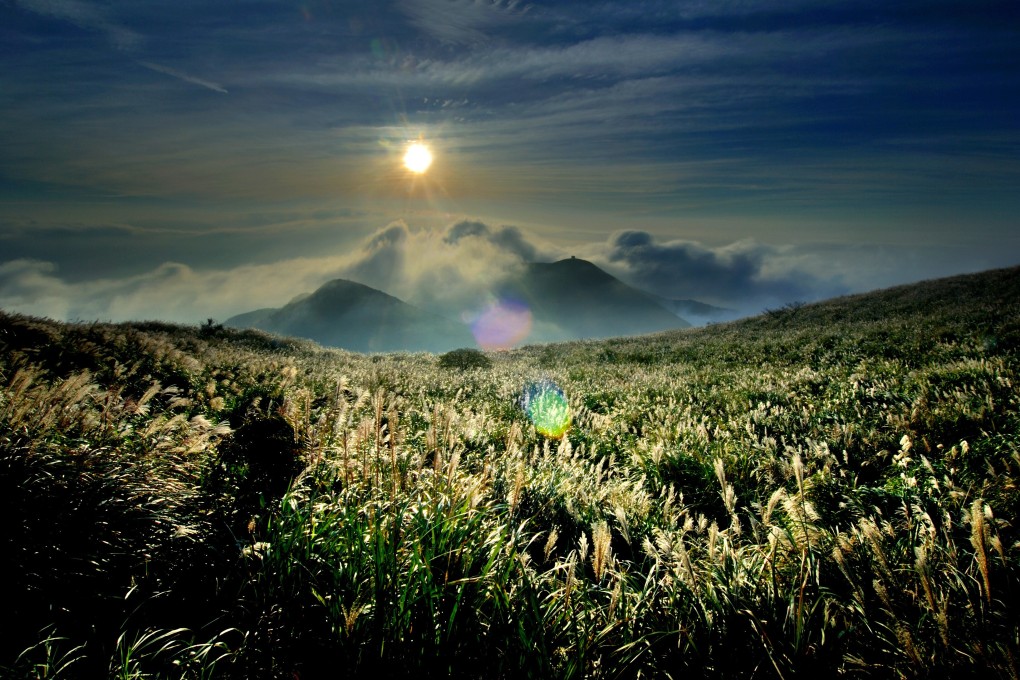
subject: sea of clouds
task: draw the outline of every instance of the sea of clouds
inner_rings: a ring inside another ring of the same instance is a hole
[[[566,249],[513,226],[496,226],[473,220],[460,220],[440,229],[417,228],[399,220],[370,233],[349,252],[216,269],[169,261],[144,273],[114,278],[96,277],[70,282],[53,262],[23,259],[0,263],[0,309],[66,320],[130,320],[151,319],[195,323],[211,318],[219,320],[256,308],[277,307],[333,278],[349,278],[453,319],[476,313],[491,302],[493,288],[528,262],[549,262],[575,255],[589,260],[630,285],[669,299],[693,299],[733,310],[733,315],[753,314],[795,301],[810,301],[926,277],[920,262],[882,249],[847,246],[776,246],[748,240],[713,246],[684,239],[662,240],[644,231],[620,230],[604,240]]]

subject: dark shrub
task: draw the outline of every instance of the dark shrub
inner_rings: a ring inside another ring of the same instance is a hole
[[[439,366],[446,368],[455,368],[463,370],[474,368],[486,369],[491,368],[493,364],[492,360],[482,352],[478,350],[470,348],[461,348],[447,352],[439,357]]]
[[[277,409],[276,404],[280,397],[279,390],[270,386],[256,386],[245,397],[231,415],[232,436],[223,442],[219,448],[219,463],[212,479],[214,490],[234,497],[236,505],[235,510],[242,519],[270,501],[280,498],[303,467],[300,443],[293,427]]]

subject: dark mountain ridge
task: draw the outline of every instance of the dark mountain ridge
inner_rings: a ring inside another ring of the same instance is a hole
[[[536,327],[528,342],[549,342],[640,335],[665,330],[690,327],[690,323],[663,308],[652,295],[629,286],[585,259],[572,258],[550,263],[529,263],[519,276],[505,283],[499,291],[503,296],[516,297],[528,303]]]
[[[421,309],[376,289],[347,280],[337,279],[325,284],[313,293],[299,295],[281,308],[262,308],[234,316],[225,322],[228,327],[255,328],[278,334],[308,338],[325,345],[363,352],[410,351],[444,351],[459,347],[475,346],[475,340],[467,326]],[[642,335],[653,332],[688,327],[688,322],[663,308],[655,297],[629,286],[585,260],[573,258],[552,263],[531,263],[505,281],[493,292],[500,298],[517,300],[526,304],[532,316],[533,327],[525,343],[543,343],[570,340]]]
[[[337,279],[328,282],[309,295],[301,295],[279,309],[261,309],[231,317],[224,325],[237,328],[256,328],[278,334],[308,338],[321,344],[361,352],[420,351],[443,351],[453,347],[473,345],[473,339],[467,328],[460,324],[429,313],[376,289],[351,281]]]

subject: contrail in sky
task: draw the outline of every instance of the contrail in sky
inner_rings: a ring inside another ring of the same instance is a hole
[[[140,61],[139,64],[151,70],[168,75],[186,82],[192,83],[217,92],[226,94],[229,91],[221,85],[214,82],[193,76],[167,66],[145,61]]]

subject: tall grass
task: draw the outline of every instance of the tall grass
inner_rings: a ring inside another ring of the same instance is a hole
[[[9,605],[0,630],[0,668],[7,677],[124,677],[530,677],[543,678],[900,676],[1018,676],[1018,541],[1014,521],[1020,509],[1020,396],[1017,391],[1020,283],[1015,269],[786,310],[734,324],[643,338],[534,347],[489,356],[490,368],[463,370],[427,355],[362,356],[254,333],[153,324],[81,326],[0,314],[0,508],[10,539],[0,559]],[[538,433],[520,407],[522,390],[539,380],[557,384],[570,404],[572,428],[558,441]]]

